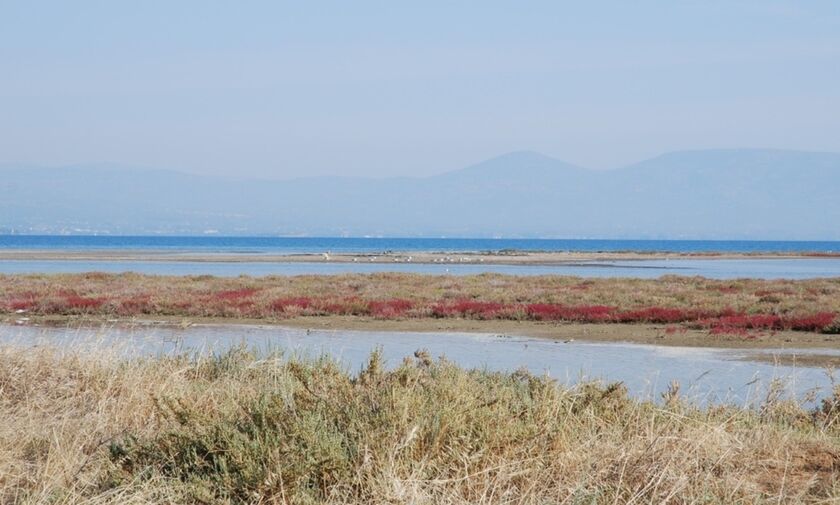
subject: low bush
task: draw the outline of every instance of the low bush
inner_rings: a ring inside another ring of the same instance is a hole
[[[277,355],[257,357],[240,349],[210,358],[166,357],[122,361],[103,351],[0,348],[0,383],[4,389],[0,412],[0,503],[446,503],[833,503],[840,499],[840,427],[837,396],[825,398],[816,408],[803,408],[772,389],[758,409],[723,405],[700,407],[681,399],[679,384],[672,384],[660,403],[631,400],[622,384],[585,383],[566,387],[527,372],[499,373],[462,369],[444,360],[434,361],[423,351],[390,370],[376,352],[359,374],[350,374],[328,359],[301,361]]]

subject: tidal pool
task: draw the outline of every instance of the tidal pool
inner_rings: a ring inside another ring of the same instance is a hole
[[[828,371],[820,368],[778,365],[748,360],[759,351],[659,346],[617,343],[564,342],[515,336],[465,333],[434,333],[292,329],[278,326],[235,325],[195,325],[185,328],[162,326],[45,327],[0,325],[0,345],[32,347],[47,345],[80,353],[103,347],[126,357],[166,355],[185,353],[200,354],[221,353],[236,347],[245,347],[262,355],[278,350],[289,356],[314,357],[331,356],[352,372],[359,371],[374,349],[381,349],[388,366],[395,366],[419,349],[426,349],[435,357],[443,356],[462,367],[511,372],[523,367],[536,374],[546,374],[563,384],[573,384],[582,380],[621,381],[634,397],[657,400],[673,380],[679,382],[683,396],[700,404],[721,403],[754,406],[761,403],[773,381],[780,381],[787,396],[802,401],[823,396],[831,392],[832,380]],[[815,350],[761,350],[765,353],[811,353]],[[840,354],[837,350],[819,350],[823,354]]]

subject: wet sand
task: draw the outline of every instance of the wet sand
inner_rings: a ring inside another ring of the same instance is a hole
[[[153,250],[10,250],[0,250],[0,260],[59,261],[128,261],[207,262],[304,263],[320,262],[343,263],[369,263],[472,264],[521,265],[564,265],[606,261],[693,259],[779,259],[840,257],[840,254],[786,253],[698,253],[626,252],[535,252],[513,251],[473,252],[393,252],[354,254],[345,253],[333,254],[328,252],[304,254],[219,253]]]
[[[803,354],[775,354],[772,352],[762,353],[754,353],[742,358],[744,361],[768,363],[781,366],[807,367],[824,368],[833,370],[840,369],[840,356],[836,355],[815,353]]]

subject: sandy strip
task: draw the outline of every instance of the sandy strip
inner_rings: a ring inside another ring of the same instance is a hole
[[[437,264],[547,265],[577,265],[588,262],[696,259],[781,259],[804,258],[840,258],[840,254],[784,253],[670,253],[650,252],[475,252],[392,252],[356,254],[333,254],[326,251],[318,254],[228,253],[211,253],[183,251],[145,250],[9,250],[0,250],[0,260],[61,261],[201,262],[295,263],[377,263],[381,264],[404,263]]]

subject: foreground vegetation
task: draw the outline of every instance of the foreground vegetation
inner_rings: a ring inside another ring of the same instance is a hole
[[[788,330],[840,334],[840,279],[819,279],[798,281],[745,279],[732,281],[672,276],[654,280],[630,279],[586,279],[554,276],[522,277],[491,274],[464,277],[405,274],[357,274],[325,276],[215,278],[210,276],[178,277],[91,273],[74,275],[0,275],[0,312],[42,315],[99,315],[113,317],[159,316],[282,319],[303,316],[349,315],[382,319],[426,318],[458,318],[492,320],[560,321],[590,323],[651,323],[708,330],[712,334],[731,334],[747,336],[755,332]]]
[[[505,374],[463,370],[444,361],[433,361],[423,352],[388,371],[375,353],[362,373],[350,375],[328,360],[301,362],[276,356],[258,359],[241,350],[216,358],[173,357],[123,361],[104,352],[80,352],[0,347],[0,496],[1,503],[784,503],[835,503],[840,497],[840,391],[811,411],[771,393],[761,407],[752,411],[723,406],[700,408],[681,401],[677,384],[657,403],[631,401],[621,385],[584,384],[568,389],[524,372]]]

